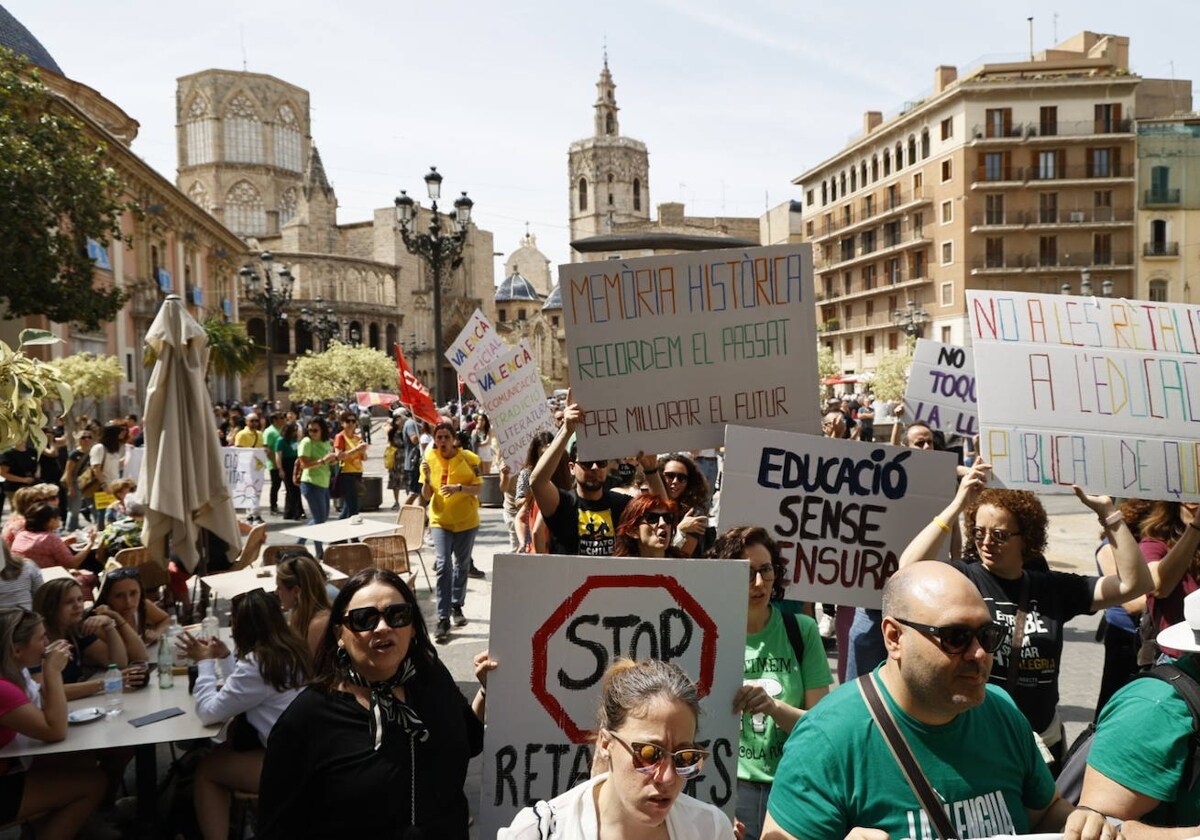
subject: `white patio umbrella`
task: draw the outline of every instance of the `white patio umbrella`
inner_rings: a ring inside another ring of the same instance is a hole
[[[209,352],[206,331],[187,311],[180,297],[172,294],[165,299],[145,339],[157,356],[150,378],[144,415],[145,454],[138,480],[138,495],[148,507],[143,534],[151,558],[165,563],[168,536],[171,548],[190,572],[199,561],[196,545],[200,527],[209,530],[229,544],[232,553],[240,550],[241,539],[205,379]]]

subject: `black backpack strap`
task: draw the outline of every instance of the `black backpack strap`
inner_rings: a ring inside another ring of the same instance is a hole
[[[796,665],[799,669],[803,661],[805,647],[800,629],[799,622],[795,615],[789,612],[780,610],[782,618],[788,638],[796,658]]]
[[[1170,683],[1185,701],[1192,715],[1193,723],[1193,749],[1189,759],[1191,766],[1185,770],[1184,776],[1187,780],[1185,790],[1190,791],[1195,785],[1200,775],[1200,756],[1196,756],[1200,749],[1200,685],[1184,671],[1172,664],[1160,664],[1139,675],[1139,678],[1154,678]]]

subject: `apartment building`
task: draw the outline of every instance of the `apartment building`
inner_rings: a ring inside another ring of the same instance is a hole
[[[874,110],[864,116],[863,132],[838,153],[794,180],[805,196],[801,219],[805,240],[813,243],[820,336],[846,374],[871,371],[886,353],[900,349],[908,335],[964,344],[968,334],[964,290],[974,288],[1060,293],[1089,287],[1131,297],[1135,294],[1136,119],[1166,116],[1191,110],[1190,81],[1144,79],[1129,72],[1129,38],[1084,32],[1028,60],[983,64],[961,75],[953,65],[936,67],[933,90],[886,119]]]
[[[1190,303],[1200,298],[1200,284],[1192,293],[1192,281],[1200,282],[1200,230],[1200,116],[1193,114],[1171,118],[1142,120],[1137,123],[1138,202],[1137,225],[1138,299]]]

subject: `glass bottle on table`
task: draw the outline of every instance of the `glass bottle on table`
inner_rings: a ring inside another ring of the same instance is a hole
[[[158,642],[157,660],[158,682],[160,689],[171,689],[174,685],[174,676],[173,672],[174,662],[174,653],[172,649],[178,634],[172,635],[169,630]]]
[[[115,716],[120,714],[123,708],[122,694],[124,687],[123,674],[116,664],[109,664],[103,680],[105,696],[105,713],[110,716]]]

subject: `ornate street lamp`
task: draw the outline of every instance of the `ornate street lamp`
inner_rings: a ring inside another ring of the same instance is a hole
[[[319,296],[315,299],[315,309],[306,308],[301,309],[301,315],[312,333],[320,340],[322,351],[327,349],[332,339],[340,337],[341,331],[341,325],[332,306],[325,307],[323,298]]]
[[[442,334],[441,300],[444,275],[461,265],[463,248],[467,237],[473,203],[464,191],[454,203],[453,230],[444,232],[437,202],[441,197],[441,184],[443,177],[433,166],[430,171],[424,178],[431,203],[431,218],[427,233],[416,233],[413,228],[416,217],[416,202],[403,191],[395,200],[397,219],[404,243],[408,251],[424,260],[428,265],[432,280],[434,334],[433,391],[435,402],[440,405],[443,398],[441,354],[444,350]]]
[[[275,399],[275,386],[273,358],[276,329],[278,324],[286,323],[287,316],[285,310],[292,297],[293,277],[287,267],[273,269],[273,254],[264,251],[259,257],[262,264],[261,272],[246,264],[239,272],[246,299],[262,308],[266,316],[267,335],[266,352],[268,379],[268,394],[269,408],[273,411]]]
[[[924,325],[930,318],[929,313],[925,310],[917,307],[914,301],[908,299],[905,309],[897,309],[892,314],[892,323],[899,327],[910,337],[920,337]]]

